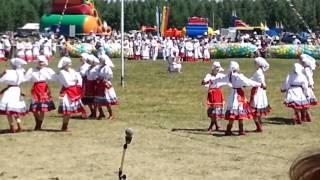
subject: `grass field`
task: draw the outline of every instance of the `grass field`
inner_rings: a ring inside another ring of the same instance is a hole
[[[111,120],[85,120],[73,119],[70,124],[71,132],[65,133],[59,132],[61,125],[61,118],[56,111],[47,114],[44,126],[45,131],[33,133],[34,121],[31,115],[23,118],[23,124],[26,131],[18,134],[0,134],[0,179],[38,180],[88,180],[117,179],[117,171],[120,165],[125,128],[132,127],[135,131],[134,138],[128,149],[126,158],[124,171],[129,179],[140,180],[168,180],[172,179],[195,180],[223,180],[244,179],[253,180],[288,179],[288,170],[292,162],[299,154],[319,146],[320,114],[317,107],[311,110],[314,117],[314,122],[298,126],[290,125],[291,111],[282,104],[284,97],[280,92],[280,87],[295,60],[287,60],[274,59],[270,60],[271,69],[266,74],[269,100],[273,110],[270,116],[264,120],[266,130],[261,134],[251,133],[255,129],[253,121],[247,121],[244,126],[249,135],[240,137],[236,136],[224,137],[222,132],[215,132],[210,136],[206,131],[209,121],[206,115],[206,89],[199,84],[210,68],[211,64],[199,63],[183,63],[183,74],[167,74],[167,65],[164,61],[150,62],[127,62],[125,88],[120,88],[120,60],[115,60],[114,78],[113,82],[121,104],[113,108],[117,119]],[[249,77],[254,71],[254,66],[252,60],[246,59],[239,60],[242,72]],[[52,82],[51,87],[58,106],[58,92],[61,86]],[[1,116],[0,129],[7,129],[8,125],[5,116]],[[30,95],[31,83],[23,85],[24,92]],[[314,76],[316,85],[320,84],[319,72],[315,72]],[[230,60],[221,60],[223,68],[227,69]],[[221,127],[225,127],[226,121],[220,120]],[[315,94],[319,96],[319,87],[316,86]],[[224,89],[225,97],[230,90]],[[56,67],[57,62],[53,62],[51,67]],[[75,68],[79,64],[75,59]],[[247,89],[247,98],[250,90]],[[26,102],[30,100],[27,95]]]

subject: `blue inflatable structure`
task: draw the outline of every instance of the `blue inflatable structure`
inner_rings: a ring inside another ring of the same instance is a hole
[[[186,27],[186,34],[187,36],[192,38],[196,37],[200,37],[203,36],[208,35],[208,28],[209,30],[208,24],[208,20],[204,18],[198,17],[191,17],[190,19],[189,17],[188,23]]]

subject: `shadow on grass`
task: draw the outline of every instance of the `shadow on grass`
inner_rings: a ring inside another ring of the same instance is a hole
[[[0,134],[12,134],[9,129],[3,129],[5,130],[0,130]]]
[[[224,132],[223,130],[215,131],[214,131],[210,133],[209,134],[207,129],[187,128],[174,128],[170,131],[175,132],[182,132],[190,134],[199,135],[203,135],[219,137],[224,137],[225,135],[224,136]]]
[[[90,118],[85,118],[80,115],[76,116],[72,116],[71,115],[70,120],[79,120],[83,121],[90,120],[99,120],[95,118],[91,118],[89,117]],[[53,115],[49,117],[57,118],[61,118],[62,120],[63,116],[61,115]]]
[[[55,132],[53,133],[63,132],[59,129],[42,129],[38,131],[41,132]]]
[[[33,132],[47,132],[56,133],[63,132],[59,129],[43,129],[36,131],[32,129],[23,129],[21,132],[11,133],[12,132],[8,129],[2,129],[4,130],[0,130],[0,135],[9,134],[16,134],[30,132],[28,133]]]
[[[72,119],[73,120],[93,120],[89,118],[84,118],[81,116],[72,116],[71,115],[70,120]]]
[[[11,134],[22,133],[29,132],[33,132],[33,130],[31,129],[22,129],[22,131],[14,133],[11,133],[10,129],[2,129],[4,130],[0,130],[0,134]]]
[[[294,125],[294,121],[290,118],[276,117],[269,117],[271,118],[266,118],[263,122],[266,124],[283,125]]]

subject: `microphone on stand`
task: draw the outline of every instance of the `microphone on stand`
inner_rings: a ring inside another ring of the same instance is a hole
[[[126,134],[125,138],[126,144],[130,144],[132,140],[133,134],[133,129],[129,128],[128,127],[125,131],[125,136]]]
[[[129,128],[128,127],[125,131],[125,144],[123,146],[123,151],[121,163],[121,167],[120,165],[118,176],[119,176],[119,180],[126,180],[126,176],[127,175],[123,174],[123,169],[124,161],[126,150],[127,149],[129,144],[131,143],[133,136],[133,129]]]

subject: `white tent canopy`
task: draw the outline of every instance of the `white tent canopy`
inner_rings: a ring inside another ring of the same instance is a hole
[[[40,27],[39,23],[28,23],[24,25],[24,26],[18,29],[22,30],[28,30],[39,31]]]

